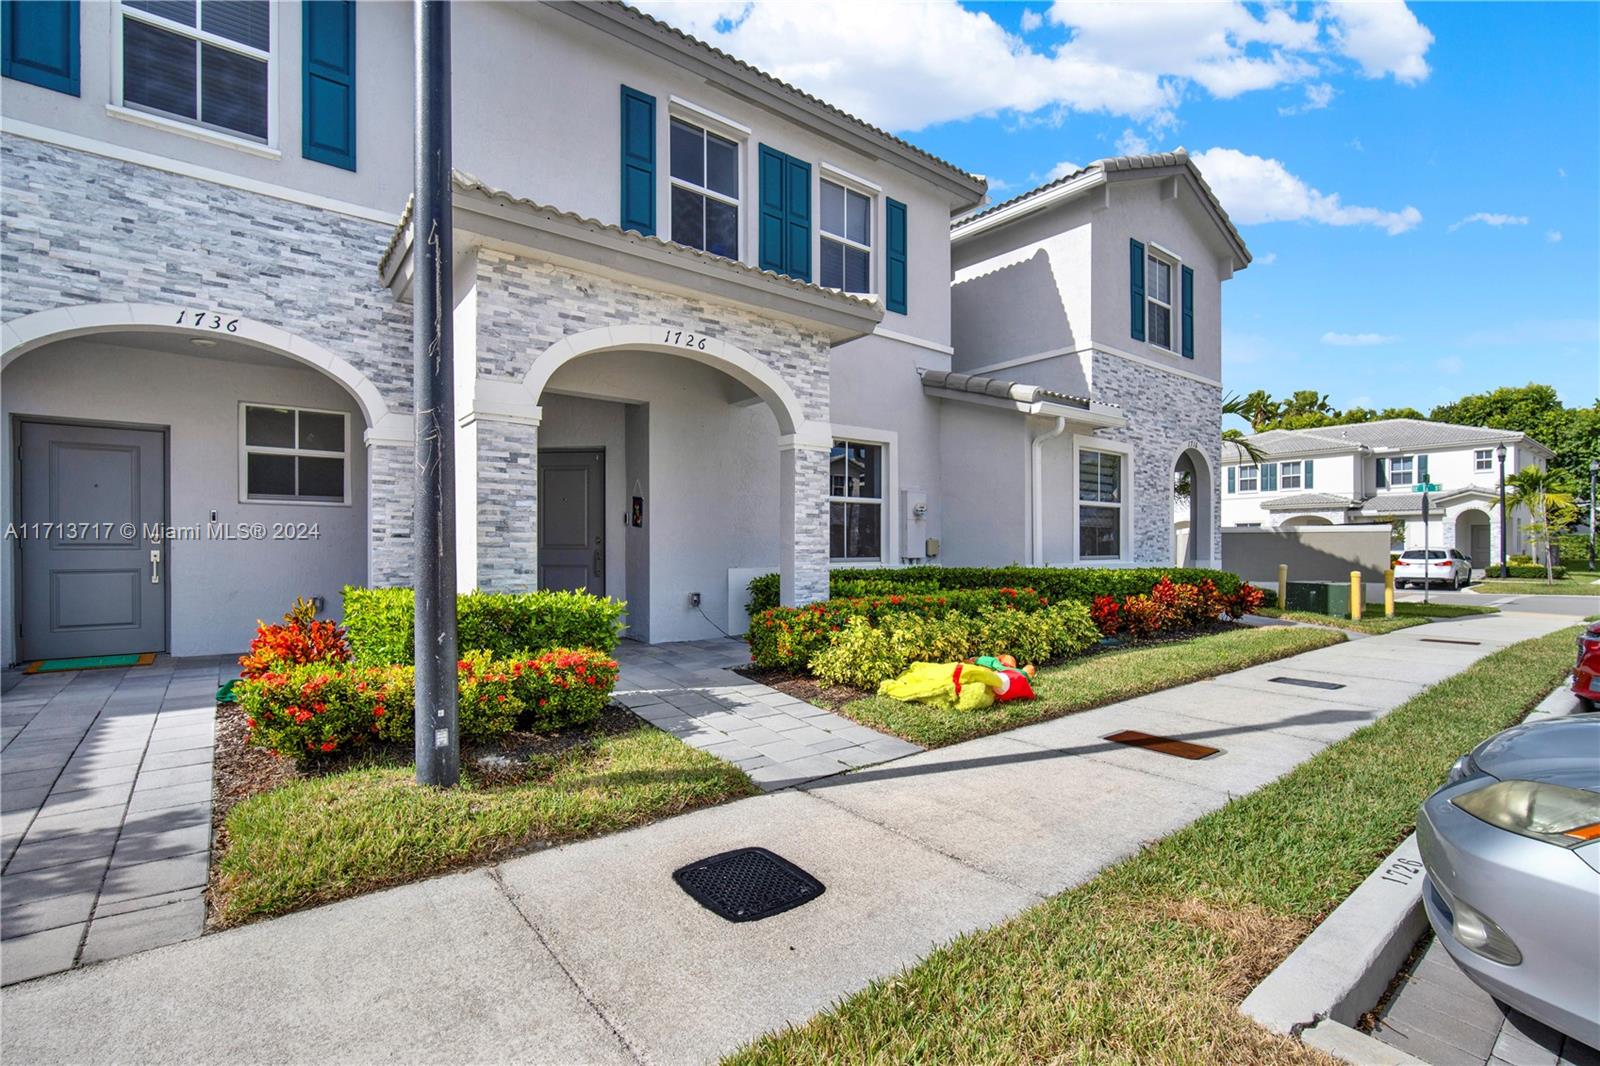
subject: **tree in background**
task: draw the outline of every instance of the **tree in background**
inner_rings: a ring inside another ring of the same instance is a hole
[[[1536,557],[1542,554],[1547,572],[1547,582],[1554,583],[1554,547],[1557,535],[1576,520],[1577,512],[1572,493],[1572,480],[1566,471],[1555,468],[1542,469],[1531,465],[1506,478],[1506,483],[1511,492],[1508,502],[1512,508],[1525,507],[1531,518],[1525,528],[1536,549]]]

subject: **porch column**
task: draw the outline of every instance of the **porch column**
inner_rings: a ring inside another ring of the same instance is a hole
[[[415,449],[408,425],[405,432],[381,425],[366,432],[368,484],[368,567],[367,584],[373,587],[409,587],[414,579],[413,515],[415,494]]]
[[[472,548],[460,543],[462,573],[459,582],[462,592],[474,588],[496,592],[519,592],[537,589],[537,501],[538,421],[471,413],[461,419],[458,440],[467,479],[458,478],[458,514],[464,510],[467,516],[463,531],[472,540]]]
[[[827,599],[829,592],[829,510],[828,497],[829,445],[800,439],[793,435],[780,437],[780,602],[788,607]]]

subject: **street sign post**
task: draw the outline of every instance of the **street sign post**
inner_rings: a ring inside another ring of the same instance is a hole
[[[1422,499],[1422,522],[1424,530],[1424,553],[1422,562],[1424,573],[1423,587],[1425,604],[1429,603],[1429,597],[1431,585],[1430,569],[1431,565],[1430,552],[1430,498],[1429,494],[1435,487],[1426,485],[1421,487],[1423,492]]]
[[[1411,488],[1414,493],[1428,493],[1440,491],[1440,485],[1433,483],[1418,483]]]

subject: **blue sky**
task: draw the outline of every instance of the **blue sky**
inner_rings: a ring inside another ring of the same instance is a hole
[[[1568,404],[1592,404],[1600,384],[1600,4],[1458,3],[1326,5],[999,3],[684,4],[669,1],[646,9],[993,182],[996,201],[1049,179],[1054,168],[1123,152],[1187,146],[1235,218],[1257,261],[1223,287],[1225,385],[1231,391],[1318,389],[1337,406],[1430,406],[1466,393],[1531,381],[1553,384]]]

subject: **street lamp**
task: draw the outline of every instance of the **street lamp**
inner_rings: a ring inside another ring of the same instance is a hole
[[[1589,470],[1590,475],[1589,490],[1589,533],[1588,556],[1589,571],[1593,572],[1596,568],[1596,488],[1597,474],[1600,474],[1600,459],[1590,461]]]
[[[1505,462],[1507,449],[1502,442],[1496,448],[1495,452],[1498,463],[1499,473],[1500,546],[1500,578],[1509,578],[1509,569],[1507,561],[1507,524]]]

